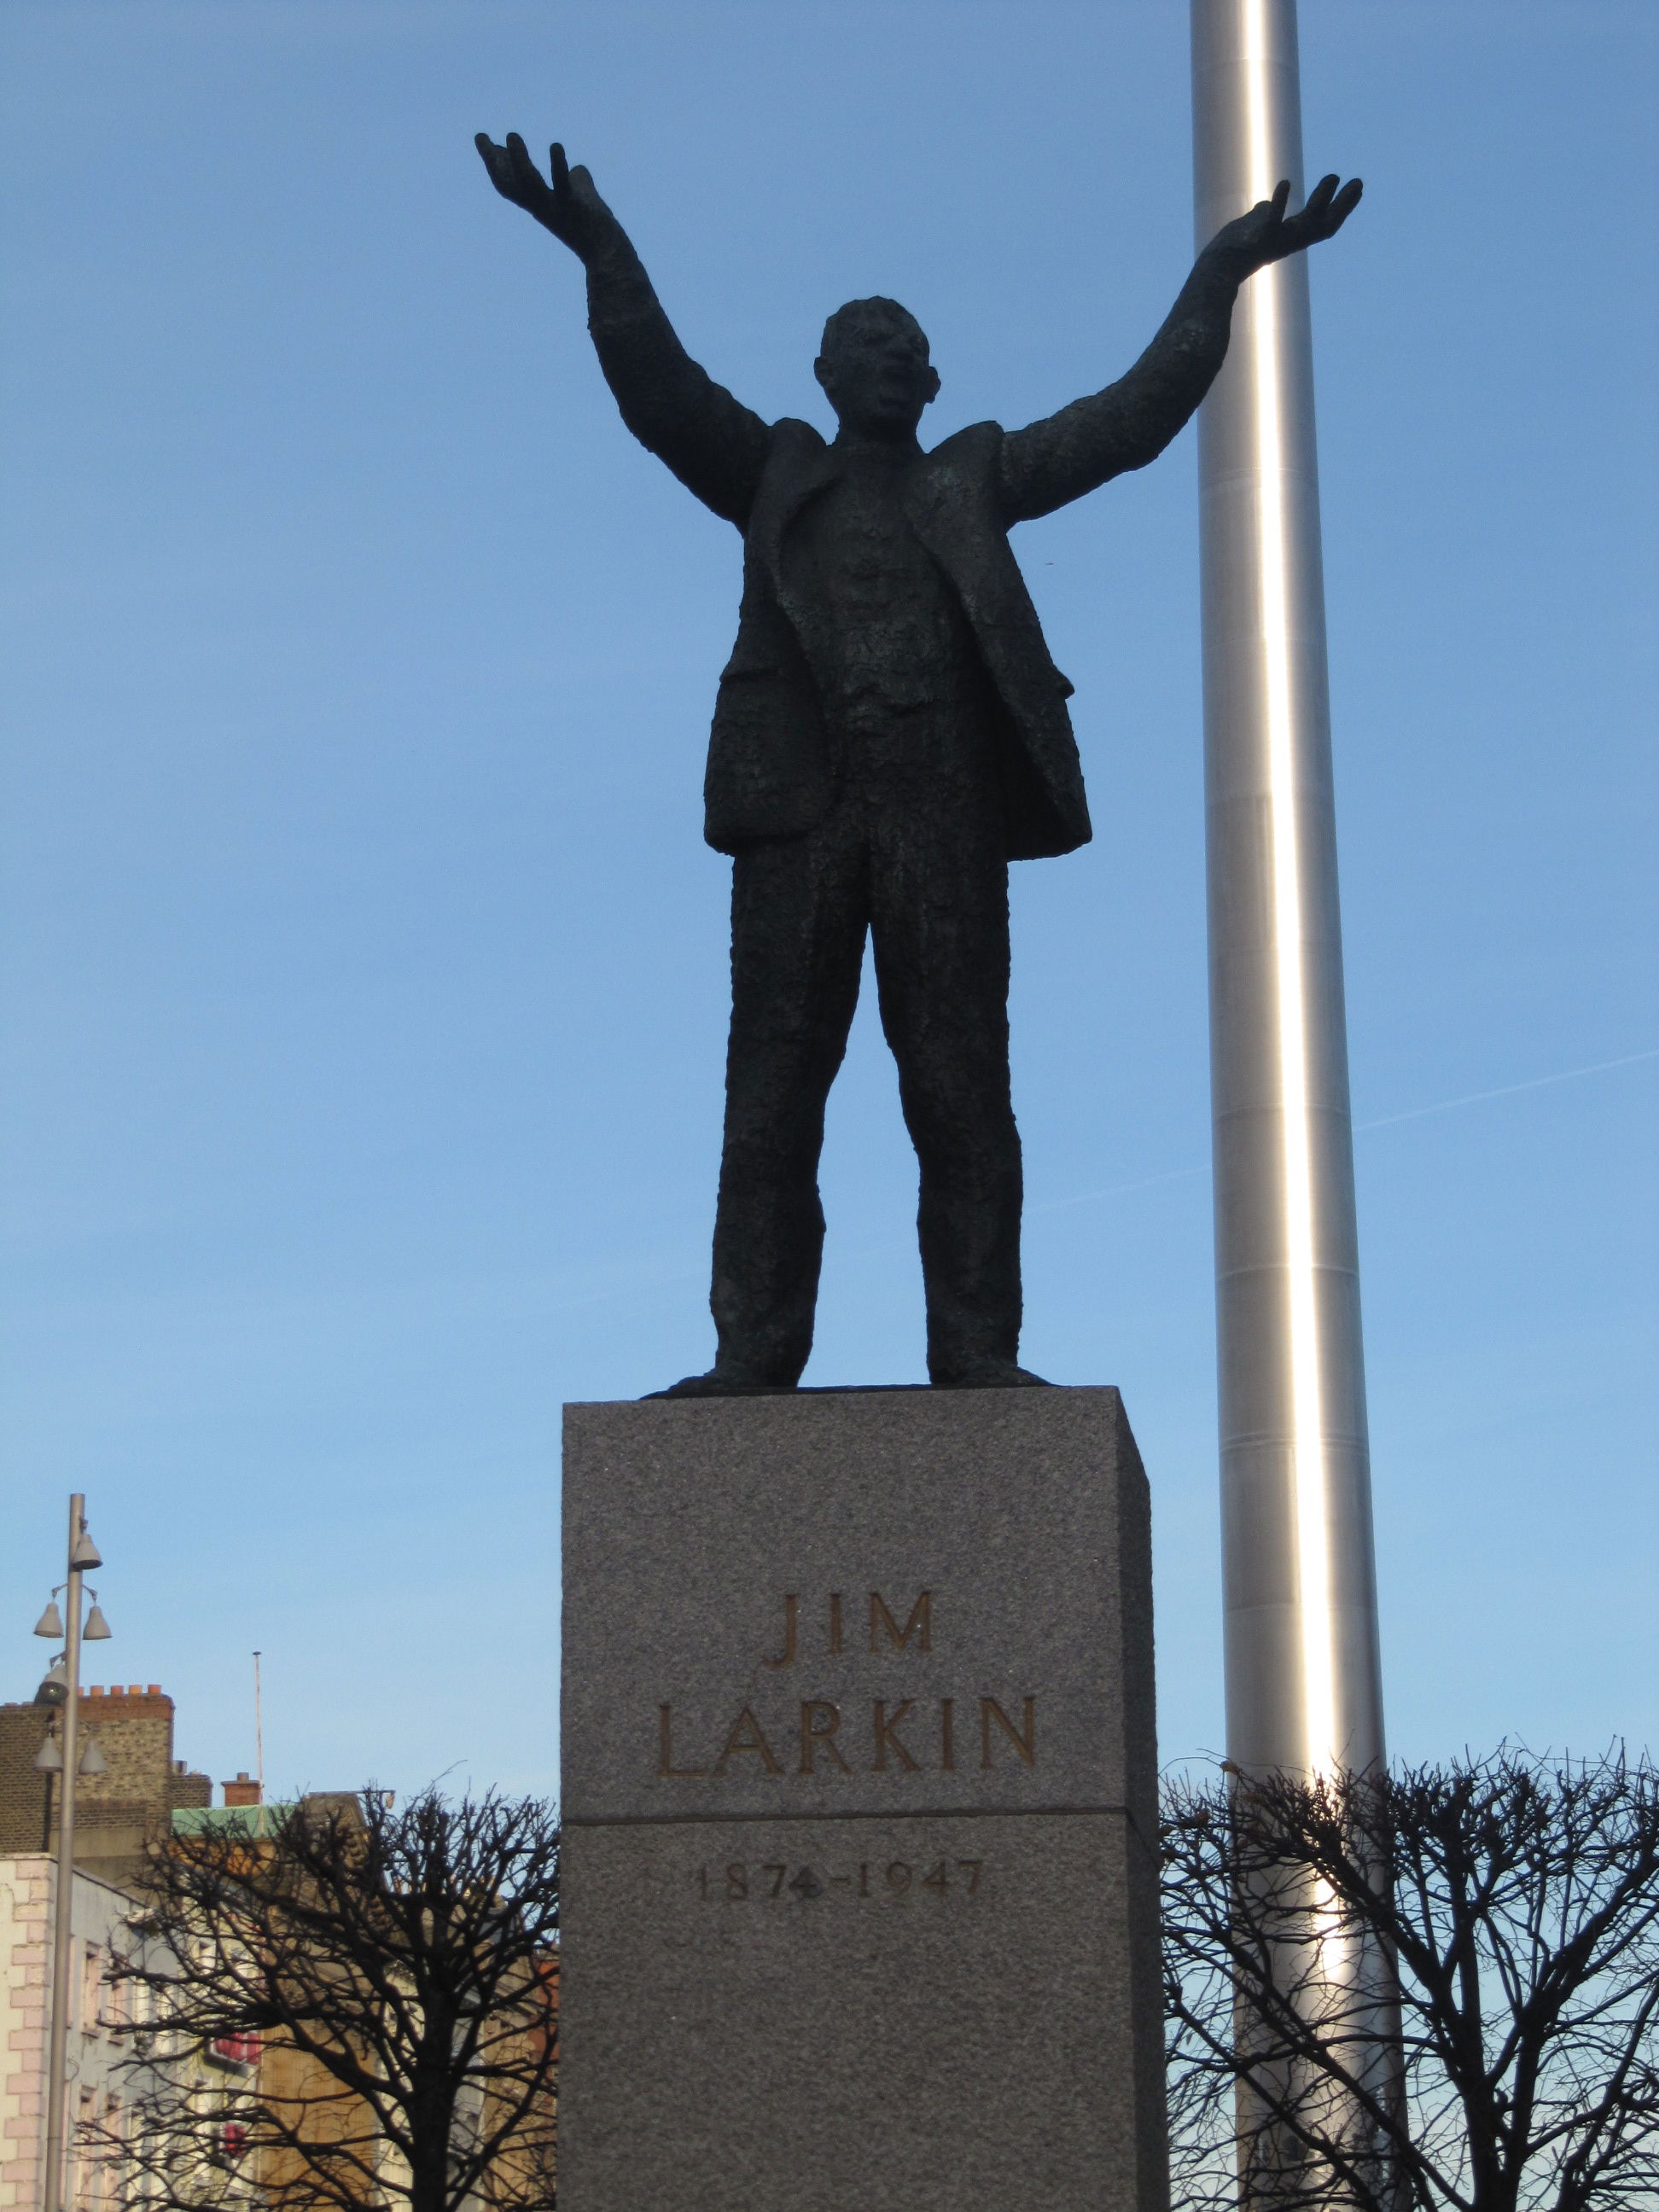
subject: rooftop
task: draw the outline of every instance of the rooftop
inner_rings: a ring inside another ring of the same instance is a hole
[[[237,1829],[256,1837],[273,1832],[297,1807],[296,1801],[261,1805],[179,1808],[172,1813],[172,1831],[176,1834],[201,1833],[215,1830]]]

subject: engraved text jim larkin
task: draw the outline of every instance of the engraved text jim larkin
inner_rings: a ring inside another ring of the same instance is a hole
[[[657,1774],[665,1780],[694,1780],[745,1773],[774,1777],[994,1769],[1000,1763],[1034,1768],[1038,1765],[1037,1694],[1008,1699],[979,1693],[935,1697],[770,1697],[742,1702],[728,1724],[708,1730],[694,1744],[677,1736],[673,1700],[661,1701],[657,1712]],[[812,1626],[823,1624],[823,1643],[809,1656],[836,1658],[859,1648],[872,1656],[933,1653],[934,1592],[923,1589],[908,1606],[893,1605],[878,1590],[857,1599],[836,1591],[811,1612]],[[780,1674],[802,1662],[805,1626],[799,1593],[787,1593],[781,1601],[782,1626],[779,1648],[760,1664]]]

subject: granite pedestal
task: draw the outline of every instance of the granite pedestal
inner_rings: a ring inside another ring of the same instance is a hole
[[[564,1455],[563,1877],[560,2185],[568,2212],[1162,2212],[1166,2198],[1157,1913],[1152,1640],[1147,1485],[1115,1390],[876,1391],[568,1407]]]

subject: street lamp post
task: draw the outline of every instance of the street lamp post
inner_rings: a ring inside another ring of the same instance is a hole
[[[80,1652],[82,1638],[82,1576],[102,1563],[86,1525],[84,1494],[76,1493],[70,1503],[62,1674],[62,1723],[58,1765],[61,1770],[48,2052],[43,2212],[60,2212],[64,2202],[67,2051],[72,1930],[75,1812],[77,1775],[82,1769],[78,1722]],[[85,1631],[94,1638],[110,1634],[95,1601]],[[58,1631],[53,1599],[35,1632],[55,1637]],[[40,1762],[48,1772],[54,1771],[47,1741]]]

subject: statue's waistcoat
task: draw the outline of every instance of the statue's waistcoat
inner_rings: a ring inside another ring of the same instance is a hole
[[[836,477],[834,453],[809,424],[787,419],[778,422],[746,533],[744,596],[737,643],[720,681],[705,781],[706,839],[726,853],[758,838],[804,835],[821,820],[836,799],[837,771],[813,673],[820,611],[789,585],[783,552],[786,536],[806,504]],[[1009,859],[1046,857],[1075,849],[1091,836],[1079,756],[1066,703],[1073,687],[1054,666],[998,512],[999,425],[986,422],[966,428],[911,464],[902,480],[902,500],[908,523],[957,592],[998,699],[1000,769]]]

